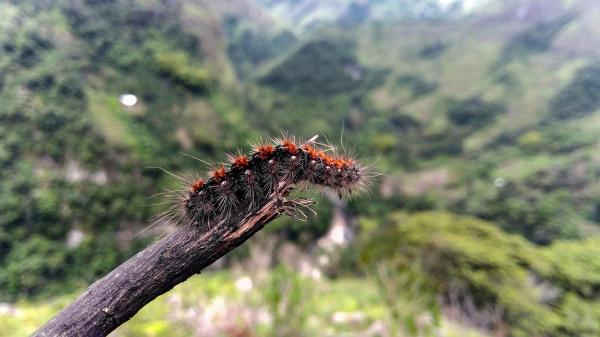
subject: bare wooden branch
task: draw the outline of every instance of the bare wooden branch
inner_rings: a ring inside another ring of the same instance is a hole
[[[249,214],[241,214],[225,220],[205,232],[195,228],[180,228],[166,237],[145,249],[119,266],[106,276],[93,284],[81,295],[65,309],[48,322],[33,335],[37,337],[88,336],[93,337],[106,336],[137,313],[141,308],[154,299],[200,271],[244,242],[268,223],[283,214],[292,214],[299,204],[306,204],[306,201],[290,200],[286,199],[289,189],[285,186],[280,186],[277,192],[258,210]]]

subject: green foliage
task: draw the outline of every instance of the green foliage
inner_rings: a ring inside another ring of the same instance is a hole
[[[130,254],[122,252],[122,250],[115,241],[112,235],[108,233],[102,233],[93,238],[89,237],[77,246],[69,251],[69,269],[67,275],[68,278],[75,280],[81,279],[85,282],[90,282],[99,278],[105,275],[109,272],[125,258]],[[133,246],[131,252],[135,251]]]
[[[434,59],[439,57],[445,52],[448,47],[448,45],[449,44],[439,41],[424,46],[419,52],[419,56],[422,58],[429,59]]]
[[[13,299],[19,296],[30,296],[58,292],[72,280],[80,279],[89,282],[110,270],[128,254],[116,245],[111,232],[119,226],[119,219],[138,219],[146,216],[143,206],[144,199],[133,195],[131,189],[122,184],[115,186],[97,186],[93,184],[77,187],[71,184],[67,184],[56,177],[46,180],[26,175],[27,167],[19,167],[20,171],[14,175],[25,180],[20,181],[16,179],[2,185],[5,192],[0,200],[0,208],[5,210],[0,223],[0,260],[5,268],[0,268],[0,281],[2,285],[1,299]],[[76,248],[70,250],[65,246],[66,236],[70,228],[69,221],[76,221],[87,236],[96,235],[94,239],[90,238]],[[38,184],[49,184],[49,187],[38,187]]]
[[[358,90],[367,90],[381,83],[384,72],[367,68],[359,64],[354,55],[354,45],[347,42],[343,43],[326,40],[316,40],[306,44],[260,79],[259,83],[287,93],[314,96],[329,96],[344,93],[348,93]]]
[[[114,233],[129,226],[142,223],[150,217],[145,196],[153,194],[161,175],[140,168],[167,162],[175,166],[184,161],[180,158],[169,160],[178,148],[174,135],[177,128],[172,112],[176,97],[186,97],[207,84],[206,72],[192,56],[198,51],[198,42],[180,28],[178,6],[167,6],[158,12],[148,4],[136,1],[96,2],[77,3],[58,1],[39,7],[25,3],[14,8],[20,18],[16,24],[0,33],[0,71],[3,81],[0,91],[0,164],[0,210],[0,269],[1,279],[0,300],[12,300],[20,296],[34,296],[63,291],[74,282],[90,282],[111,269],[136,249],[136,241],[116,246]],[[122,92],[134,92],[144,103],[135,111],[128,111],[119,105],[117,98]],[[75,228],[81,231],[87,239],[77,247],[67,248],[65,244],[69,231]],[[163,68],[157,69],[157,54]],[[173,87],[172,81],[183,85]],[[170,53],[159,53],[168,49]]]
[[[183,32],[179,19],[180,5],[176,3],[171,4],[136,1],[117,0],[108,2],[98,1],[87,2],[82,4],[75,4],[69,1],[61,2],[59,6],[72,32],[86,42],[89,48],[89,56],[98,62],[95,66],[101,65],[107,61],[123,68],[129,68],[144,65],[149,65],[147,57],[153,43],[160,42],[161,45],[180,48],[192,53],[197,52],[199,47],[198,41],[192,36]]]
[[[44,55],[46,53],[54,47],[52,42],[35,32],[28,32],[22,41],[5,41],[2,47],[16,64],[26,68],[31,68],[40,62]]]
[[[426,136],[424,144],[421,144],[421,157],[429,159],[445,155],[449,155],[453,156],[460,155],[463,151],[463,142],[470,130],[463,128],[449,128],[449,129],[434,133]]]
[[[369,271],[373,278],[382,298],[382,302],[386,305],[389,316],[387,320],[388,330],[391,336],[434,336],[434,330],[439,324],[439,309],[435,294],[427,276],[422,271],[419,263],[398,258],[379,262]],[[430,322],[424,323],[419,321],[425,319],[425,315],[429,315]]]
[[[588,337],[597,336],[600,331],[600,305],[597,299],[595,300],[589,300],[583,299],[574,294],[566,294],[560,307],[560,313],[563,318],[562,323],[560,327],[561,333],[556,335],[569,336],[575,336]]]
[[[492,122],[500,113],[504,112],[506,108],[502,104],[495,102],[487,102],[478,97],[473,97],[463,100],[454,100],[450,102],[447,111],[447,116],[452,123],[459,126],[467,126],[475,128],[484,126]]]
[[[547,21],[537,23],[512,37],[502,50],[499,63],[502,65],[511,62],[512,60],[548,50],[551,46],[555,38],[577,15],[569,13]]]
[[[507,183],[493,199],[489,200],[489,206],[481,215],[495,220],[507,231],[518,233],[532,241],[541,244],[547,244],[557,239],[563,238],[567,239],[577,238],[579,234],[578,222],[580,218],[572,203],[570,193],[561,188],[551,192],[529,188],[511,183]]]
[[[553,282],[567,291],[571,292],[588,299],[598,299],[600,296],[600,260],[596,257],[600,256],[600,246],[597,238],[577,241],[561,241],[543,249],[544,256],[549,262],[552,269],[550,274]]]
[[[569,58],[547,52],[558,34],[573,20],[571,35],[586,24],[577,17],[551,20],[514,35],[513,26],[485,21],[491,26],[480,34],[480,20],[369,26],[326,29],[327,40],[301,40],[304,45],[292,50],[297,41],[287,32],[256,29],[250,19],[226,20],[230,27],[209,27],[216,33],[199,32],[181,19],[181,6],[200,6],[176,1],[61,1],[53,2],[26,1],[0,4],[2,13],[20,19],[0,22],[0,246],[0,301],[17,301],[19,296],[44,296],[92,282],[143,245],[129,239],[160,206],[147,207],[146,197],[171,184],[160,171],[144,168],[159,165],[178,172],[199,171],[198,162],[177,154],[181,151],[209,160],[223,160],[223,150],[241,146],[260,135],[275,135],[284,128],[299,136],[326,135],[338,146],[342,128],[344,144],[383,172],[390,196],[375,192],[348,203],[352,213],[364,219],[360,224],[365,236],[383,226],[404,228],[373,242],[382,249],[388,239],[399,253],[384,253],[375,260],[387,266],[378,273],[379,283],[362,280],[325,280],[323,287],[311,283],[309,292],[296,272],[278,270],[268,279],[273,289],[293,290],[290,296],[257,289],[265,306],[279,313],[276,332],[321,335],[325,326],[336,334],[353,334],[357,328],[332,327],[329,318],[336,311],[365,311],[364,328],[389,313],[402,318],[398,328],[415,332],[414,316],[434,309],[433,297],[457,290],[481,309],[503,308],[503,319],[514,335],[597,336],[598,289],[596,240],[562,242],[595,231],[599,216],[595,145],[597,141],[597,63],[581,68],[572,80],[549,101],[573,69],[590,60],[586,52],[574,51]],[[124,329],[123,336],[185,336],[193,333],[181,323],[164,319],[171,308],[160,298],[145,316]],[[265,228],[307,246],[327,230],[331,211],[326,200],[319,200],[319,217],[302,224],[285,218]],[[200,54],[220,55],[225,46],[229,60],[244,81],[233,90],[212,85],[207,62],[199,58]],[[41,323],[30,317],[50,317],[59,307],[40,312],[27,307],[28,325],[18,317],[0,318],[0,332],[28,335]],[[181,292],[186,299],[194,292],[230,298],[238,296],[230,279],[207,276],[199,286]],[[384,217],[399,210],[420,211],[443,208],[479,216],[545,247],[540,249],[478,220],[436,213]],[[357,275],[355,249],[350,246],[331,269],[335,275]],[[427,170],[447,170],[448,181],[428,189]],[[122,107],[116,98],[126,92],[136,94],[141,102],[132,109]],[[70,230],[79,229],[86,237],[77,247],[65,247]],[[371,68],[380,65],[402,76],[383,81],[385,72]],[[487,72],[496,59],[501,67],[495,75],[497,81],[489,81]],[[255,82],[265,65],[281,57],[281,61]],[[405,194],[405,187],[411,184],[425,187],[418,193]],[[535,54],[527,66],[513,60]],[[454,42],[424,44],[434,37]],[[501,188],[494,186],[496,176],[508,182]],[[382,294],[398,292],[393,304]],[[296,328],[284,324],[288,312]],[[548,105],[554,119],[542,116]],[[561,48],[572,51],[561,37]],[[228,41],[217,40],[225,30]],[[403,293],[397,290],[408,287],[415,291]],[[194,296],[189,302],[206,299]]]
[[[17,245],[11,250],[9,255],[4,259],[6,263],[0,271],[0,286],[5,294],[35,295],[42,289],[49,290],[45,280],[60,278],[68,271],[67,255],[63,248],[61,243],[53,242],[40,236],[35,236]]]
[[[271,291],[268,287],[276,276],[269,271],[266,275],[266,280],[248,292],[240,292],[235,286],[236,274],[220,272],[208,272],[199,277],[194,277],[148,304],[130,320],[118,328],[113,334],[124,337],[181,337],[190,336],[198,332],[198,322],[205,322],[201,326],[223,336],[238,334],[265,337],[274,335],[273,321],[261,319],[245,329],[243,324],[248,312],[254,310],[262,318],[265,314],[264,308],[270,308],[270,304],[265,298],[264,293]],[[375,323],[386,318],[386,307],[373,282],[368,279],[353,277],[333,280],[308,281],[302,278],[300,287],[309,288],[298,300],[309,317],[302,328],[294,336],[306,335],[311,336],[321,335],[324,331],[339,335],[350,335],[366,331]],[[15,304],[14,313],[10,310],[0,313],[0,337],[23,337],[31,335],[38,327],[64,307],[77,295],[77,291],[67,296],[56,297],[50,301],[22,301]],[[487,337],[474,329],[444,320],[438,329],[450,337]],[[337,313],[350,314],[361,312],[361,320],[346,322],[333,322],[332,317]],[[299,277],[288,269],[276,284],[289,284],[288,279]]]
[[[184,52],[180,51],[178,52],[159,52],[155,57],[159,71],[164,74],[170,76],[183,85],[191,90],[199,92],[205,91],[208,88],[209,76],[207,70],[197,65],[193,65],[187,54]]]
[[[385,153],[389,152],[394,149],[395,149],[397,144],[397,140],[395,136],[392,134],[381,134],[373,138],[371,144],[378,152]]]
[[[251,76],[256,67],[276,57],[291,47],[296,41],[295,36],[288,31],[283,31],[272,34],[265,33],[252,28],[252,26],[244,22],[240,22],[238,18],[231,16],[226,18],[225,27],[228,37],[227,53],[238,75],[242,78],[246,78]]]
[[[464,217],[438,212],[410,214],[400,213],[390,215],[382,227],[364,238],[361,250],[362,261],[367,266],[375,266],[386,261],[410,261],[421,264],[428,280],[435,283],[442,294],[457,292],[457,287],[465,292],[462,296],[472,296],[475,304],[480,309],[493,306],[500,306],[504,313],[502,319],[509,323],[511,336],[547,335],[552,336],[593,336],[599,333],[597,301],[600,295],[600,266],[597,261],[600,254],[597,238],[580,241],[557,242],[550,246],[539,248],[516,236],[504,233],[491,224],[474,218]],[[399,279],[406,276],[399,274]]]
[[[558,123],[546,129],[543,136],[544,145],[543,146],[544,150],[559,154],[570,153],[583,148],[592,144],[594,136],[590,133],[582,132],[576,127],[572,125],[565,125],[561,122],[556,122]]]
[[[599,239],[595,238],[578,241],[570,241],[558,242],[541,251],[550,264],[551,268],[547,275],[550,280],[564,291],[557,306],[562,319],[558,336],[594,336],[600,334],[600,306],[598,305],[600,297],[600,265],[597,258],[600,253]]]
[[[273,271],[269,285],[265,290],[264,296],[273,317],[273,321],[272,336],[295,337],[299,337],[303,335],[302,331],[306,323],[308,312],[306,306],[306,299],[309,288],[308,281],[301,278],[301,276],[283,266],[279,266]]]
[[[417,98],[421,96],[424,96],[429,94],[437,89],[437,85],[438,84],[426,81],[422,78],[416,75],[401,75],[396,78],[396,84],[400,87],[405,87],[409,89],[411,94],[412,98]]]
[[[558,118],[563,119],[580,117],[593,112],[600,108],[600,64],[593,63],[584,67],[577,72],[571,82],[554,96],[550,102],[549,107],[552,115]]]
[[[519,137],[517,141],[519,146],[527,153],[534,153],[542,149],[543,139],[543,135],[539,131],[533,130],[525,133]]]
[[[562,121],[549,122],[544,128],[538,128],[532,129],[528,128],[511,131],[504,131],[486,146],[487,149],[492,150],[503,147],[508,148],[513,146],[517,146],[524,153],[528,155],[547,153],[554,155],[568,154],[585,148],[594,142],[594,138],[592,134],[582,131],[578,126],[570,124],[566,124]]]
[[[554,330],[559,323],[558,315],[539,303],[540,299],[538,293],[529,282],[530,273],[527,268],[545,268],[539,259],[537,251],[520,238],[504,234],[492,225],[477,219],[465,217],[459,217],[445,213],[425,213],[412,216],[404,214],[394,214],[388,218],[389,224],[367,240],[363,249],[363,261],[369,265],[379,261],[397,258],[410,261],[421,261],[429,278],[439,286],[442,292],[450,291],[450,285],[461,288],[472,296],[480,307],[497,304],[506,310],[504,319],[511,323],[514,336],[546,334]]]

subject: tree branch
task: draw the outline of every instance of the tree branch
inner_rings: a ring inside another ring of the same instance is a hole
[[[119,266],[103,278],[97,281],[65,309],[40,328],[33,336],[38,337],[85,336],[95,337],[106,336],[133,316],[145,305],[211,264],[244,242],[268,223],[283,214],[293,215],[298,205],[305,205],[312,202],[305,200],[286,200],[289,190],[288,186],[280,185],[278,189],[260,209],[249,214],[240,214],[224,220],[208,230],[203,231],[197,228],[179,228],[174,232],[140,252]]]

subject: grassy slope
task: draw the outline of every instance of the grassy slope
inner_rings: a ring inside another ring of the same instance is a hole
[[[233,331],[237,328],[243,331],[250,315],[256,315],[251,329],[258,336],[268,336],[271,329],[267,312],[270,304],[263,287],[270,287],[270,275],[263,275],[251,291],[245,292],[236,287],[235,281],[244,275],[225,272],[214,272],[195,277],[180,285],[142,309],[131,321],[126,323],[112,334],[116,337],[126,337],[149,336],[155,337],[172,336],[207,336],[212,332],[211,327],[217,327],[221,331]],[[302,288],[298,290],[302,295],[300,302],[294,302],[308,318],[303,329],[304,333],[326,336],[353,336],[361,331],[367,330],[373,322],[386,319],[386,311],[377,292],[369,280],[349,278],[332,281],[326,280],[316,281],[304,278]],[[71,300],[72,296],[67,295],[48,301],[32,303],[19,302],[12,310],[0,313],[0,337],[15,337],[28,336],[59,309]],[[461,336],[477,337],[484,336],[455,322],[443,321],[441,329],[446,337]],[[334,323],[332,318],[336,312],[348,313],[360,312],[366,316],[358,323]],[[232,314],[236,317],[236,321],[231,321]],[[355,296],[358,292],[362,296]]]
[[[596,154],[599,111],[591,112],[582,117],[559,120],[552,116],[551,100],[574,79],[581,68],[597,59],[598,53],[588,46],[596,40],[594,21],[600,18],[600,9],[580,1],[568,2],[553,1],[541,6],[528,0],[493,5],[487,10],[459,21],[443,22],[377,23],[348,28],[329,27],[304,36],[304,45],[322,40],[355,42],[358,61],[365,69],[386,69],[385,80],[372,90],[346,92],[324,97],[291,92],[262,85],[250,87],[248,96],[252,102],[250,118],[257,127],[270,130],[291,129],[304,137],[317,130],[339,140],[342,126],[346,126],[345,143],[378,163],[378,168],[386,173],[386,181],[397,193],[418,190],[421,195],[433,196],[436,205],[486,217],[491,216],[460,205],[473,199],[492,200],[502,192],[493,185],[494,178],[501,178],[543,199],[543,193],[565,190],[572,195],[568,205],[579,215],[571,219],[587,231],[596,220],[593,210],[600,189],[594,168],[600,165],[600,158]],[[503,104],[506,110],[482,126],[456,126],[446,117],[451,102],[472,97]],[[302,43],[257,71],[259,80],[271,74],[302,51]],[[410,116],[420,124],[417,132],[393,127],[394,118]],[[417,96],[413,93],[410,84],[402,83],[408,76],[434,88]],[[563,186],[559,173],[585,181],[584,186]],[[467,187],[471,181],[477,181],[485,195],[475,195]],[[444,144],[459,143],[463,149],[457,153],[443,150]],[[423,57],[423,51],[437,45],[442,46],[436,55]],[[330,67],[323,69],[306,65],[307,72],[331,71]],[[554,176],[556,180],[541,181],[540,176]],[[529,9],[525,18],[518,18],[524,8]],[[524,204],[531,203],[530,197],[522,195]],[[305,64],[299,63],[291,71],[302,69]],[[406,164],[407,152],[415,156]],[[497,219],[504,223],[515,220]],[[583,36],[590,36],[589,44]]]

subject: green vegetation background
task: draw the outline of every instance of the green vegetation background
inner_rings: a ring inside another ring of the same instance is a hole
[[[354,243],[342,251],[327,280],[314,283],[280,266],[262,280],[276,292],[241,293],[232,286],[235,272],[219,271],[174,290],[190,304],[220,296],[268,310],[272,321],[257,326],[255,334],[308,335],[330,325],[329,317],[338,311],[363,311],[362,329],[379,320],[398,335],[431,335],[417,319],[424,313],[451,332],[448,307],[462,312],[465,321],[482,331],[502,331],[511,336],[596,336],[600,334],[600,240],[597,235],[600,223],[600,65],[594,43],[600,43],[595,24],[600,10],[583,1],[554,1],[538,7],[531,1],[498,2],[459,20],[450,15],[408,20],[397,12],[384,21],[360,16],[386,7],[386,1],[373,2],[367,10],[352,6],[336,21],[301,33],[276,21],[266,13],[273,3],[264,0],[261,11],[243,11],[243,3],[159,1],[56,1],[49,3],[38,1],[0,2],[0,301],[16,303],[17,313],[0,311],[0,336],[26,336],[65,304],[75,293],[151,242],[152,235],[135,236],[163,206],[148,197],[177,184],[155,166],[178,172],[199,172],[207,169],[181,151],[211,161],[223,161],[225,151],[248,146],[248,142],[286,130],[305,138],[318,133],[353,150],[385,175],[374,182],[371,194],[349,201],[348,210],[356,222]],[[163,319],[171,302],[164,297],[119,332],[125,336],[170,336],[196,333],[174,309],[171,319]],[[324,198],[318,206],[319,215],[303,225],[284,219],[268,227],[267,232],[309,251],[329,227],[332,209]],[[127,109],[117,101],[122,93],[135,93],[141,102]],[[331,334],[353,331],[357,327],[332,326]],[[525,19],[515,14],[523,8],[533,8]],[[297,304],[300,310],[280,303]]]

